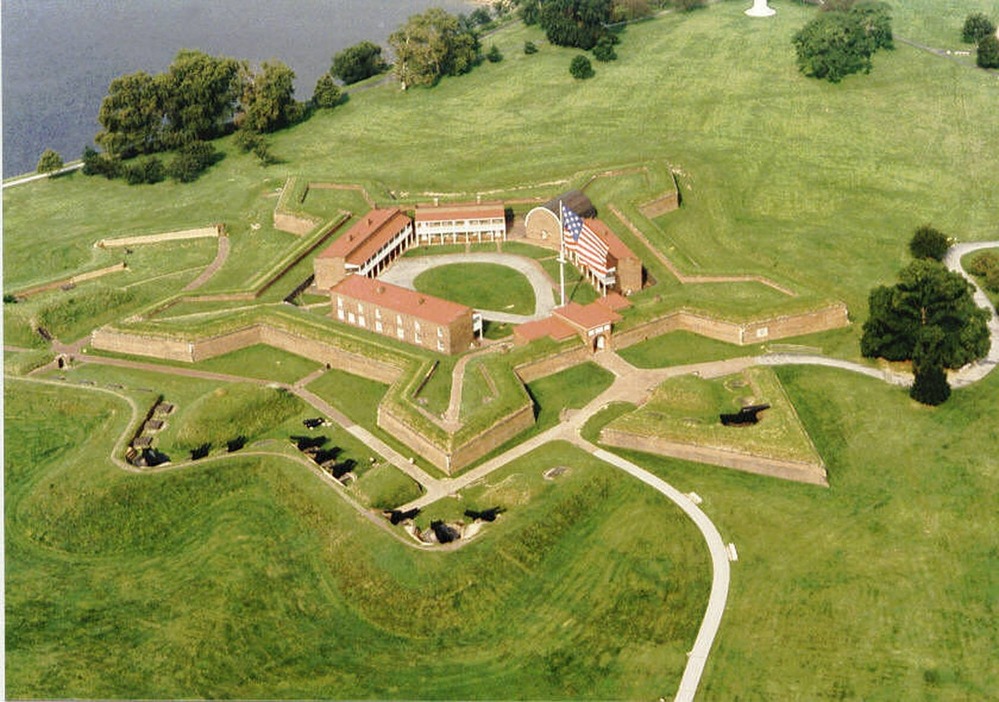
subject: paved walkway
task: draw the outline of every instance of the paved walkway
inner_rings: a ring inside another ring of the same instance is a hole
[[[414,281],[419,274],[436,267],[455,264],[482,263],[501,265],[512,269],[522,274],[529,282],[534,292],[535,302],[535,312],[530,315],[519,315],[507,313],[500,310],[481,310],[482,317],[486,320],[518,324],[550,317],[555,305],[555,299],[551,281],[541,265],[533,259],[512,254],[479,252],[475,253],[435,255],[397,259],[388,270],[378,277],[386,282],[415,290]]]
[[[967,254],[978,250],[999,248],[999,241],[987,241],[958,244],[951,247],[946,254],[944,262],[948,269],[957,272],[966,278],[975,288],[974,299],[977,305],[990,311],[989,327],[991,343],[989,351],[985,358],[965,366],[948,376],[950,384],[954,387],[964,387],[982,379],[999,364],[999,316],[986,294],[969,274],[961,267],[961,259]]]
[[[83,163],[79,162],[64,167],[52,173],[37,174],[29,175],[2,183],[2,189],[6,189],[12,187],[47,178],[53,176],[57,176],[83,168]]]
[[[217,253],[215,258],[202,272],[199,276],[185,286],[182,290],[186,292],[195,290],[201,287],[210,280],[226,261],[230,250],[230,241],[228,236],[219,236]]]

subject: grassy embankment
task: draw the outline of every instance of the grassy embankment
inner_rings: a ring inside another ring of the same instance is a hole
[[[674,508],[636,483],[609,474],[585,454],[557,444],[535,453],[488,485],[482,499],[510,505],[489,536],[452,554],[416,553],[373,527],[300,466],[277,458],[241,457],[160,475],[132,476],[103,462],[109,435],[123,428],[120,403],[66,387],[13,394],[7,431],[24,439],[7,450],[7,690],[14,696],[243,697],[476,697],[491,689],[517,690],[530,697],[651,697],[676,684],[708,590],[706,555],[692,526]],[[557,481],[542,481],[541,472],[558,464],[571,466]],[[639,531],[628,527],[635,519],[648,526]],[[613,581],[613,597],[598,596]]]

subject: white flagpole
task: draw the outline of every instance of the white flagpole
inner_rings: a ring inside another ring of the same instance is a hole
[[[564,270],[565,260],[564,233],[563,210],[563,205],[561,199],[559,202],[559,221],[560,253],[559,259],[560,267],[560,280],[561,302],[560,307],[565,307],[566,303],[565,296],[565,274]]]

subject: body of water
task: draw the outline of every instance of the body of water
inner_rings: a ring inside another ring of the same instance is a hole
[[[3,177],[33,171],[44,148],[54,148],[67,161],[77,159],[99,129],[96,117],[102,100],[113,77],[141,70],[151,73],[164,72],[181,47],[248,60],[254,64],[273,58],[287,63],[296,73],[296,98],[308,99],[319,76],[330,68],[333,53],[365,39],[384,45],[388,36],[411,15],[436,5],[452,12],[469,12],[473,5],[463,0],[3,0],[0,7],[3,120]]]

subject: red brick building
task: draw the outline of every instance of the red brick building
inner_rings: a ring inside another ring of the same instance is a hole
[[[366,277],[375,277],[383,270],[415,240],[412,220],[397,208],[387,209],[372,209],[314,259],[315,288],[327,290],[349,276],[357,274]]]
[[[455,354],[468,350],[474,344],[473,310],[469,307],[359,275],[350,275],[331,289],[331,317],[335,320],[440,353]]]

